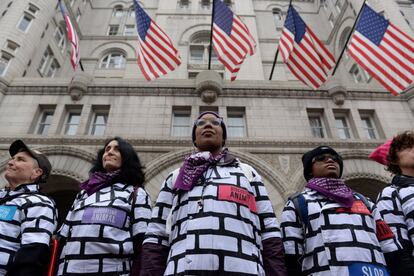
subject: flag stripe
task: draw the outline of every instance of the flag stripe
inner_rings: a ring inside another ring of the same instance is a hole
[[[411,80],[409,79],[410,73],[408,72],[401,72],[403,68],[400,68],[400,64],[392,64],[393,57],[394,56],[387,55],[387,51],[382,51],[381,47],[380,46],[378,52],[375,51],[371,45],[369,45],[369,42],[364,41],[364,39],[358,36],[355,36],[354,39],[356,41],[352,42],[358,47],[359,51],[362,51],[359,49],[367,49],[371,54],[372,52],[371,57],[376,60],[376,64],[382,68],[388,68],[399,75],[409,84]],[[409,74],[407,76],[405,73]]]
[[[281,52],[284,63],[286,63],[289,69],[300,81],[314,89],[319,88],[327,79],[327,71],[331,69],[335,64],[334,56],[330,52],[303,21],[293,6],[289,6],[288,13],[279,43],[279,51]]]
[[[161,77],[176,69],[181,63],[181,59],[178,52],[167,35],[148,15],[139,4],[137,0],[133,0],[134,2],[136,23],[138,34],[138,47],[137,54],[138,56],[137,60],[138,66],[146,80],[152,80]]]
[[[362,12],[355,31],[349,44],[348,51],[349,55],[393,95],[397,95],[406,89],[414,80],[414,46],[412,46],[414,40],[391,23],[367,5],[365,5]]]
[[[256,48],[256,44],[248,29],[238,16],[233,13],[221,0],[213,0],[214,8],[212,38],[213,48],[220,62],[224,65],[226,69],[230,71],[230,80],[235,80],[242,64],[248,55],[254,55]]]
[[[369,67],[370,64],[372,66],[376,69],[377,73],[372,77],[379,78],[384,78],[386,82],[387,81],[392,83],[396,87],[400,89],[404,89],[404,86],[400,83],[388,73],[386,72],[384,68],[371,58],[367,53],[367,52],[357,46],[355,42],[351,44],[352,53],[354,52],[358,55],[356,55],[359,59],[360,60],[365,62],[360,66],[365,66],[364,69]]]
[[[377,68],[372,68],[372,70],[369,66],[370,64],[366,61],[362,59],[359,58],[354,51],[350,51],[348,54],[365,70],[378,81],[389,91],[394,95],[398,95],[397,89],[395,87],[391,87],[385,80],[385,79],[381,77],[378,73],[374,71]]]

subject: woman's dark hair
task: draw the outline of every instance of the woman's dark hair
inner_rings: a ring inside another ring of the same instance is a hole
[[[412,148],[414,145],[414,132],[410,131],[406,131],[402,133],[401,133],[395,137],[394,137],[390,146],[389,155],[388,153],[387,160],[389,163],[387,170],[394,174],[400,174],[402,173],[401,169],[398,164],[399,160],[397,155],[399,152],[408,148]]]
[[[93,166],[90,171],[90,173],[99,172],[106,172],[103,166],[102,161],[103,155],[105,151],[106,146],[112,141],[117,141],[119,150],[122,158],[122,162],[120,170],[120,174],[113,180],[116,182],[128,184],[135,186],[144,187],[145,178],[142,166],[137,154],[131,145],[123,139],[119,137],[114,137],[106,140],[104,147],[98,151],[96,159]]]

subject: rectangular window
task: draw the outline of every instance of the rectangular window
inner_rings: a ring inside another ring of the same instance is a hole
[[[108,35],[110,36],[117,35],[119,30],[119,25],[109,25],[108,31]]]
[[[110,106],[108,105],[98,105],[96,106],[92,106],[92,114],[90,122],[89,133],[90,134],[96,136],[103,136],[105,133],[106,128],[108,120]]]
[[[42,135],[47,135],[53,118],[54,112],[54,110],[44,110],[41,115],[37,131],[37,134]]]
[[[48,77],[52,78],[56,76],[56,74],[60,68],[60,66],[57,60],[55,59],[54,58],[47,70],[45,74],[46,77]]]
[[[18,24],[18,29],[24,32],[26,32],[30,26],[31,23],[33,19],[33,17],[27,14],[24,14],[21,18]]]
[[[53,54],[50,48],[51,47],[47,47],[47,48],[42,56],[41,61],[40,61],[38,69],[41,74],[42,74],[47,71],[46,70],[46,69],[50,63],[53,58]]]
[[[124,31],[124,35],[127,36],[131,36],[136,35],[136,29],[134,25],[125,25]]]
[[[376,131],[372,121],[370,117],[361,117],[362,125],[364,132],[366,136],[366,138],[371,139],[377,139]]]
[[[347,120],[345,116],[335,116],[335,124],[339,138],[342,139],[349,139],[351,138],[350,131]]]
[[[0,76],[4,76],[5,75],[9,64],[12,57],[9,55],[5,53],[2,53],[0,57]]]
[[[173,108],[172,117],[172,122],[171,135],[177,137],[190,135],[190,125],[191,107],[175,107]]]
[[[70,111],[68,114],[65,127],[65,134],[68,135],[75,135],[77,134],[77,130],[79,126],[80,121],[80,117],[81,113],[76,111]]]
[[[103,136],[105,132],[106,126],[107,124],[108,114],[104,113],[96,113],[94,116],[94,120],[92,125],[91,134],[91,135],[98,136]]]
[[[54,34],[54,39],[59,49],[63,50],[65,46],[65,35],[61,27],[57,27]]]
[[[376,139],[383,138],[383,132],[380,126],[380,124],[378,120],[375,115],[375,111],[373,110],[359,110],[359,114],[361,119],[363,134],[364,132],[364,137],[368,139]]]
[[[243,107],[230,107],[228,108],[227,109],[227,125],[228,137],[230,138],[245,137],[246,135],[246,131],[245,112],[245,108]]]
[[[308,119],[309,119],[310,126],[311,128],[312,136],[316,138],[324,138],[325,136],[321,117],[317,115],[309,115]]]

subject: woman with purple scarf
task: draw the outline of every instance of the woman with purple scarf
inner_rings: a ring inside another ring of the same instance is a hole
[[[94,165],[90,171],[90,178],[80,185],[81,190],[78,194],[59,232],[61,251],[57,275],[88,275],[119,276],[138,275],[140,269],[141,249],[143,240],[151,214],[150,199],[144,188],[144,175],[140,161],[133,147],[122,138],[116,137],[108,140],[103,148],[99,150]]]
[[[327,146],[320,146],[304,154],[302,158],[305,179],[307,183],[303,191],[290,197],[282,213],[281,224],[282,235],[285,251],[285,257],[289,275],[313,275],[317,276],[334,275],[344,276],[365,275],[403,275],[396,273],[400,263],[395,257],[401,246],[396,240],[390,228],[382,219],[378,211],[372,202],[360,194],[352,191],[341,178],[343,170],[343,161],[341,156],[333,149]]]
[[[280,229],[265,187],[259,174],[250,166],[242,163],[231,154],[224,146],[227,135],[226,128],[222,118],[217,113],[209,111],[200,114],[193,126],[192,137],[196,152],[185,158],[182,167],[171,173],[163,183],[152,214],[143,248],[143,262],[141,276],[205,275],[270,276],[279,276],[286,275]]]

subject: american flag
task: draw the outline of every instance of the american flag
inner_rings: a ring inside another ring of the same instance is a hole
[[[335,65],[335,61],[334,57],[306,24],[291,4],[288,11],[282,34],[280,38],[279,49],[281,53],[284,63],[286,63],[291,72],[300,80],[307,85],[315,89],[319,88],[327,79],[329,70]]]
[[[134,0],[136,22],[138,34],[138,65],[142,73],[147,80],[153,80],[172,71],[181,64],[181,60],[177,50],[173,45],[170,39],[148,15],[139,4],[136,0]]]
[[[213,47],[220,61],[231,73],[231,81],[235,80],[241,66],[247,55],[252,55],[255,53],[256,43],[253,37],[246,26],[237,15],[236,15],[220,0],[214,0],[213,31]]]
[[[406,89],[414,80],[414,39],[410,37],[392,24],[382,16],[366,5],[365,5],[348,48],[348,54],[364,69],[390,92],[394,95],[397,95]]]
[[[75,29],[72,24],[69,17],[64,10],[61,0],[58,1],[58,2],[62,15],[65,20],[68,34],[68,40],[70,41],[71,47],[71,59],[70,57],[71,65],[75,71],[80,61],[80,56],[79,41],[78,36]]]

